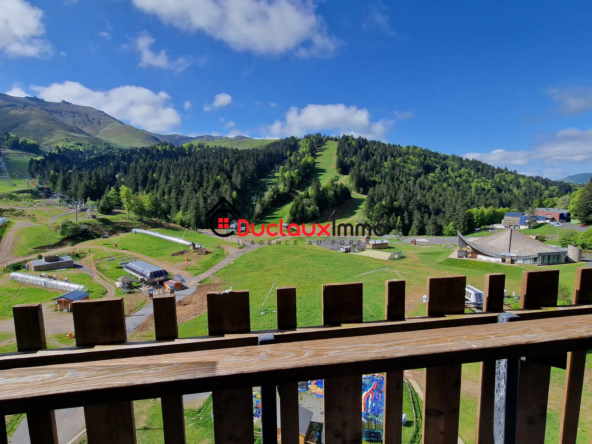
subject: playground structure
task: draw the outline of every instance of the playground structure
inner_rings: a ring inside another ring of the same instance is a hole
[[[189,247],[191,250],[202,249],[204,245],[202,245],[176,237],[172,236],[164,235],[157,232],[140,229],[133,229],[132,232],[138,234],[143,234],[158,238],[179,244]]]
[[[85,292],[89,291],[86,286],[54,279],[50,279],[18,272],[14,272],[10,274],[11,280],[27,284],[34,285],[47,288],[63,290],[64,291],[73,291],[77,290]]]

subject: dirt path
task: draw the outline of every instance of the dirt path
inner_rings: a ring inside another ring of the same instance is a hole
[[[3,263],[11,261],[15,259],[12,255],[15,245],[20,236],[18,233],[20,229],[29,226],[37,225],[35,223],[23,221],[18,221],[4,236],[0,244],[0,263]]]
[[[58,221],[58,219],[67,215],[75,213],[75,211],[67,211],[69,212],[62,213],[55,216],[51,219],[49,223],[54,223]]]

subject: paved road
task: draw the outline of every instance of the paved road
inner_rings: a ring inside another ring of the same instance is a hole
[[[568,228],[573,229],[577,231],[583,232],[588,230],[590,228],[588,227],[581,227],[580,225],[576,225],[569,223],[562,223],[562,227],[558,227],[561,228],[567,229]]]
[[[418,245],[446,245],[457,244],[457,237],[409,237],[402,240],[406,243],[411,243],[411,240],[414,239],[416,240]]]

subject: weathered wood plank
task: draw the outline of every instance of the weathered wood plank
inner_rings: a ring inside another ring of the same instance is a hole
[[[405,320],[405,308],[406,280],[390,280],[385,282],[385,320],[396,321]]]
[[[347,323],[355,323],[363,321],[363,283],[349,283],[347,284],[323,284],[322,289],[322,299],[323,325],[335,325]]]
[[[163,422],[163,428],[165,444],[184,444],[186,439],[185,434],[185,427],[183,397],[179,395],[161,397],[161,406]],[[178,327],[176,311],[176,296],[153,297],[154,311],[155,335],[157,340],[173,340],[178,338]]]
[[[444,277],[428,278],[427,313],[428,316],[437,316],[455,314],[463,314],[465,310],[465,298],[466,276],[454,276],[450,277]]]
[[[72,304],[72,308],[76,342],[78,346],[92,346],[125,342],[127,338],[124,306],[122,297],[116,299],[93,301],[77,301]],[[100,403],[95,402],[84,406],[84,412],[87,431],[87,437],[89,444],[97,444],[107,442],[116,442],[124,444],[135,444],[136,440],[134,418],[133,403],[128,401]]]
[[[8,440],[7,433],[5,418],[2,416],[0,416],[0,444],[8,444]]]
[[[423,443],[457,444],[458,440],[461,383],[462,369],[461,364],[426,368],[426,384],[424,396],[423,427]]]
[[[501,273],[495,273],[493,274],[486,274],[485,278],[484,297],[484,302],[483,311],[488,312],[500,312],[504,311],[505,274]]]
[[[253,443],[254,433],[252,411],[252,385],[245,387],[212,391],[215,443]],[[250,318],[249,291],[232,291],[228,293],[217,294],[213,293],[207,293],[208,317],[208,330],[210,335],[222,335],[230,333],[243,333],[250,332]]]
[[[512,323],[427,330],[412,332],[268,345],[172,354],[30,368],[22,368],[0,371],[0,412],[10,414],[32,409],[64,408],[119,400],[156,398],[163,395],[185,394],[211,390],[258,386],[264,384],[281,384],[311,379],[332,378],[351,375],[400,370],[476,362],[588,349],[592,349],[592,315],[557,318],[553,323],[547,320],[523,321]]]
[[[76,301],[72,305],[76,344],[78,346],[89,346],[122,343],[126,342],[127,338],[125,323],[125,314],[123,298],[113,298],[115,299],[86,301]]]
[[[524,361],[520,361],[519,377],[517,401],[516,438],[516,443],[521,443],[544,444],[545,438],[546,419],[550,379],[551,367],[546,365]]]
[[[520,300],[520,307],[523,309],[532,309],[544,307],[552,307],[557,305],[559,284],[559,270],[537,270],[535,271],[524,271],[522,277],[522,286]]]
[[[176,309],[176,297],[174,296],[162,296],[153,298],[154,321],[155,325],[155,334],[157,340],[170,340],[178,338],[178,327]]]
[[[576,304],[592,304],[592,268],[577,268],[576,272],[573,303]]]
[[[278,288],[276,293],[277,301],[277,321],[278,329],[282,330],[285,329],[297,329],[297,318],[296,287],[286,287],[284,288]]]
[[[249,295],[249,291],[232,291],[228,293],[207,293],[207,300],[208,331],[210,335],[222,335],[232,333],[245,333],[250,332],[250,318]]]
[[[93,361],[104,359],[120,359],[145,356],[156,356],[179,353],[258,345],[258,332],[233,335],[229,337],[202,337],[163,342],[126,343],[110,345],[95,349],[86,347],[66,350],[46,350],[34,353],[0,355],[0,370]],[[283,331],[274,333],[276,343],[286,343],[383,334],[465,326],[476,326],[497,323],[497,313],[474,313],[473,314],[455,315],[438,318],[410,318],[403,322],[377,322],[356,324],[334,327],[310,327],[300,328],[293,331]],[[522,320],[555,319],[592,314],[592,306],[561,306],[550,310],[513,310],[508,312],[519,314]]]
[[[85,406],[84,411],[86,423],[86,431],[88,444],[102,444],[107,443],[130,444],[136,444],[136,437],[135,433],[133,404],[128,401]]]
[[[354,375],[345,377],[333,378],[326,378],[324,381],[324,443],[329,444],[359,444],[362,439],[362,375]]]
[[[559,437],[559,444],[575,444],[577,439],[578,426],[584,378],[586,359],[586,352],[585,350],[568,353],[568,358],[564,389],[563,405]]]
[[[13,307],[13,316],[15,327],[17,346],[18,351],[33,351],[46,349],[46,340],[42,308],[42,304],[21,304]],[[55,414],[53,410],[46,410],[44,411],[35,411],[27,412],[27,422],[30,440],[31,444],[57,444],[58,440],[56,427]]]
[[[477,407],[477,417],[476,444],[494,444],[494,416],[495,394],[496,361],[486,361],[481,363],[480,370],[480,392]]]
[[[385,387],[384,428],[383,444],[402,444],[402,425],[403,403],[403,393],[405,389],[403,378],[403,371],[386,372]]]
[[[214,392],[213,402],[214,435],[216,444],[234,444],[239,443],[248,444],[252,444],[254,439],[252,387],[247,388],[226,390],[218,390]]]
[[[357,443],[361,442],[362,432],[361,414],[362,410],[361,402],[362,390],[362,373],[344,377],[324,379],[324,397],[323,395],[325,425],[324,429],[325,444],[336,444]],[[363,283],[352,283],[350,284],[327,284],[322,286],[323,314],[323,325],[329,325],[343,324],[350,322],[363,322]]]
[[[46,340],[42,308],[42,304],[21,304],[13,307],[13,316],[15,328],[17,347],[18,351],[34,351],[46,349]]]
[[[285,418],[281,422],[281,444],[299,444],[299,424],[298,419],[299,415],[298,382],[293,382],[280,385],[279,387],[280,401],[280,418]]]

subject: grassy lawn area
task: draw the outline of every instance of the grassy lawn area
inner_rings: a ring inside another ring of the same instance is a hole
[[[12,254],[16,257],[32,255],[33,254],[44,253],[44,251],[35,248],[56,244],[64,238],[59,233],[59,231],[54,231],[47,225],[39,225],[37,226],[30,226],[21,228],[15,235],[18,237]]]
[[[8,319],[12,319],[12,307],[19,304],[36,303],[50,303],[52,299],[64,293],[63,291],[26,285],[13,281],[6,281],[0,288],[0,320]]]
[[[258,224],[256,229],[260,230],[260,224],[263,223],[267,224],[272,223],[278,223],[280,219],[285,221],[289,214],[292,203],[292,201],[289,202],[277,207],[276,206],[274,211],[265,215],[262,219],[257,221]]]
[[[327,141],[324,146],[320,148],[316,161],[315,168],[316,166],[316,176],[322,185],[328,183],[331,177],[337,177],[336,172],[337,148],[338,142],[334,141]]]

